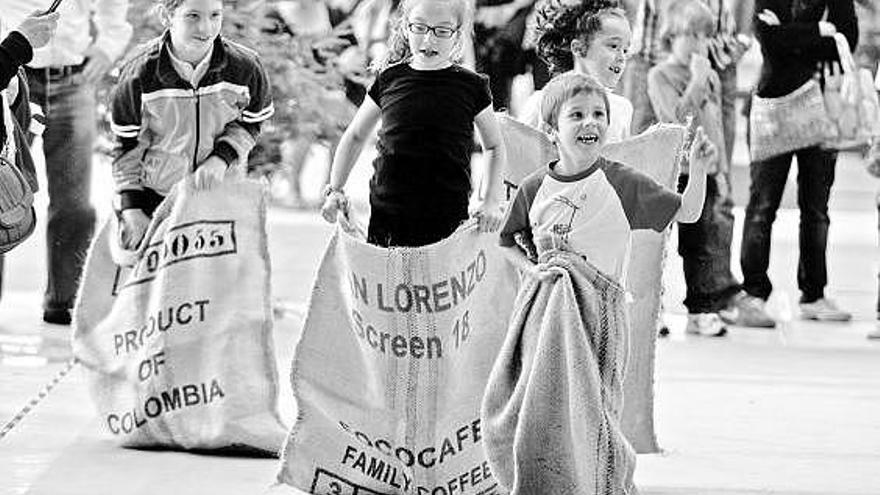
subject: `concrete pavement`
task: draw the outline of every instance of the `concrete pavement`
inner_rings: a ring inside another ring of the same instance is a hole
[[[829,294],[855,313],[855,321],[845,324],[821,324],[797,320],[796,304],[797,211],[782,210],[776,224],[770,272],[777,289],[770,305],[783,322],[777,330],[735,329],[722,339],[685,337],[684,311],[679,302],[684,294],[680,263],[672,245],[665,273],[665,316],[673,331],[670,338],[658,342],[655,426],[663,454],[640,456],[635,478],[644,495],[751,494],[880,495],[880,343],[867,341],[863,335],[876,324],[874,310],[877,286],[877,220],[872,198],[878,182],[869,178],[853,155],[840,161],[832,205]],[[73,370],[0,444],[0,494],[34,494],[261,493],[272,481],[278,461],[117,449],[100,436],[81,370]],[[69,329],[40,323],[40,300],[44,274],[42,233],[38,233],[8,257],[4,296],[0,308],[0,424],[5,423],[62,369],[69,356]],[[287,372],[305,304],[321,252],[332,230],[314,214],[273,209],[268,217],[274,294],[290,310],[276,323],[276,345],[282,380],[282,413],[289,422],[293,412]],[[110,199],[105,183],[96,177],[95,201],[105,213]],[[739,206],[746,186],[746,168],[738,167],[734,175]],[[355,174],[355,189],[363,193],[367,171],[362,169]],[[109,175],[104,164],[96,164],[96,175]]]

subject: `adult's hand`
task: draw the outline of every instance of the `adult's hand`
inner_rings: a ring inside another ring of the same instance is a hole
[[[41,48],[47,44],[55,34],[59,14],[56,12],[44,15],[39,11],[35,11],[24,19],[16,29],[20,33],[25,37],[33,49]]]
[[[769,26],[777,26],[782,25],[777,15],[773,11],[768,9],[764,9],[763,11],[757,14],[758,20]]]
[[[824,21],[819,21],[818,25],[820,36],[825,37],[833,37],[837,32],[836,26],[830,22]]]
[[[112,62],[108,56],[102,51],[93,45],[88,48],[84,54],[86,59],[85,66],[82,73],[82,77],[85,83],[95,85],[108,73],[112,66]]]

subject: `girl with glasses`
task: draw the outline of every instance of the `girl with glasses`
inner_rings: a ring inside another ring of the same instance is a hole
[[[371,214],[368,227],[368,242],[382,246],[420,246],[436,242],[452,234],[462,221],[473,215],[478,219],[481,233],[495,231],[501,225],[500,199],[493,197],[504,153],[500,131],[494,116],[487,78],[459,65],[465,34],[471,30],[473,22],[472,6],[468,0],[403,0],[389,44],[389,52],[378,65],[379,73],[357,113],[343,135],[333,160],[330,182],[326,188],[322,214],[327,221],[334,222],[339,212],[347,213],[348,204],[343,187],[366,141],[381,118],[373,177],[370,183]],[[474,123],[482,141],[484,165],[478,190],[472,202],[470,169]]]

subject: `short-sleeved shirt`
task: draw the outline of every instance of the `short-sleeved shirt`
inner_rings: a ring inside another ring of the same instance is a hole
[[[580,254],[602,272],[621,283],[625,281],[631,242],[632,231],[642,229],[664,230],[673,219],[681,204],[681,197],[663,186],[645,174],[625,165],[600,157],[589,169],[572,176],[564,176],[554,171],[555,162],[533,173],[522,182],[512,203],[500,235],[501,246],[516,246],[515,234],[522,232],[533,239],[539,254],[550,249],[561,249]]]
[[[444,217],[451,214],[465,216],[471,188],[470,171],[471,154],[474,148],[474,118],[492,104],[487,77],[456,65],[440,70],[427,71],[413,69],[407,64],[398,64],[381,72],[367,94],[381,109],[381,124],[370,194],[371,207],[393,214],[414,217]]]

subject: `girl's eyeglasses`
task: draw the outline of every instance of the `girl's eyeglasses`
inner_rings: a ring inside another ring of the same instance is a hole
[[[430,26],[426,24],[413,22],[407,24],[407,28],[412,34],[424,35],[429,32],[433,33],[436,38],[447,39],[452,38],[459,29],[442,26]]]

